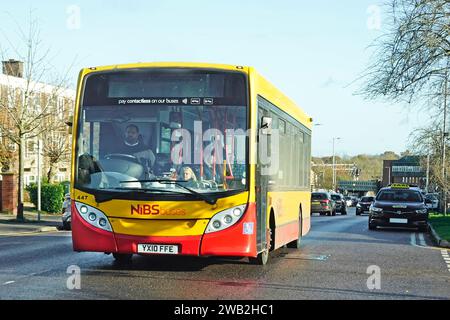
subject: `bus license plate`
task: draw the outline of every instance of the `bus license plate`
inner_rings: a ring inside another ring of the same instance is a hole
[[[391,218],[390,221],[390,223],[399,223],[406,224],[409,222],[407,221],[409,220],[405,219]]]
[[[155,244],[154,244],[138,244],[138,253],[157,254],[178,254],[178,246],[176,245]]]

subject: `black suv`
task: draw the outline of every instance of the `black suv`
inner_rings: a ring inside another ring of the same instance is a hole
[[[356,215],[360,215],[363,213],[369,213],[369,209],[371,205],[375,199],[375,197],[371,196],[363,196],[356,206]]]
[[[346,202],[342,194],[331,194],[332,201],[333,200],[334,200],[336,204],[336,211],[341,213],[341,215],[347,215],[347,211]]]
[[[403,184],[394,184],[381,189],[378,193],[374,202],[370,207],[369,220],[369,230],[375,230],[379,226],[390,227],[413,228],[417,228],[421,231],[428,231],[428,210],[426,204],[429,202],[423,196],[419,189]]]

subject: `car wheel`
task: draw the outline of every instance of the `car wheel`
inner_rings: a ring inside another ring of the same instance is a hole
[[[356,212],[357,217],[358,216],[362,214],[360,212]]]
[[[335,216],[336,214],[336,210],[333,210],[332,212],[332,216]]]
[[[341,215],[347,215],[347,211],[345,210],[341,212]]]
[[[429,231],[429,230],[428,226],[420,226],[418,229],[419,232],[421,232],[425,233]]]
[[[368,225],[368,229],[371,230],[376,230],[377,228],[375,224],[373,224],[369,223]]]

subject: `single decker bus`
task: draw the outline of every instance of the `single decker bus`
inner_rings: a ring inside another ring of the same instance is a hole
[[[80,71],[72,128],[73,135],[71,197],[72,229],[73,249],[78,252],[88,251],[112,254],[117,261],[130,262],[133,254],[146,255],[164,254],[202,256],[248,257],[250,263],[266,264],[271,251],[283,246],[298,248],[302,238],[310,229],[310,176],[312,119],[299,107],[265,79],[253,67],[195,63],[139,63],[86,68]]]

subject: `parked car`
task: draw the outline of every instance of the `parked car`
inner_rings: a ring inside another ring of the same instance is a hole
[[[331,216],[331,215],[335,216],[336,214],[336,203],[331,197],[330,193],[326,192],[313,192],[311,195],[311,215],[313,212],[317,212],[321,215],[325,215],[326,214]]]
[[[334,200],[336,204],[336,212],[340,212],[342,216],[343,215],[347,215],[347,208],[346,203],[342,194],[334,193],[330,195],[333,201]]]
[[[63,229],[66,230],[71,230],[71,204],[70,193],[66,193],[64,197],[64,200],[62,208],[62,219]]]
[[[379,191],[370,209],[368,226],[369,230],[376,230],[377,226],[386,227],[417,228],[424,232],[428,230],[428,210],[426,205],[432,202],[424,197],[418,189],[405,184],[392,184],[391,186],[383,188]]]
[[[427,206],[428,209],[438,209],[439,207],[439,198],[437,194],[433,193],[429,193],[425,194],[425,199],[427,199],[431,201],[431,203],[428,203]]]
[[[356,206],[356,215],[360,215],[363,213],[369,213],[369,209],[371,204],[372,204],[375,199],[375,197],[371,196],[363,196]]]

